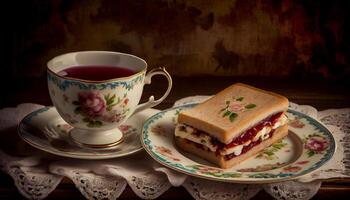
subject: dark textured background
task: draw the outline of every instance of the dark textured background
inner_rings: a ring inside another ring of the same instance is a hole
[[[5,64],[6,79],[22,77],[41,77],[45,75],[46,62],[54,56],[71,51],[90,50],[106,50],[132,53],[145,59],[152,67],[165,65],[173,75],[204,75],[255,76],[271,76],[318,77],[326,79],[341,79],[348,78],[350,73],[349,60],[349,24],[349,7],[345,1],[287,0],[251,0],[195,1],[135,0],[131,1],[111,0],[29,0],[23,1],[13,0],[2,8],[7,13],[5,17],[11,24],[6,29],[9,33],[7,53]]]
[[[11,0],[1,2],[2,26],[1,26],[3,55],[0,77],[0,83],[3,87],[0,94],[0,108],[14,106],[24,102],[31,102],[46,105],[51,104],[46,85],[46,62],[54,56],[72,51],[91,50],[103,50],[118,51],[135,54],[147,60],[151,67],[166,65],[174,78],[173,90],[164,102],[156,108],[162,109],[172,106],[175,101],[183,97],[201,94],[212,95],[235,82],[239,81],[279,93],[289,98],[292,102],[311,105],[319,109],[350,107],[350,94],[347,84],[350,85],[349,48],[349,8],[347,0],[220,0],[185,1],[142,0]],[[323,183],[315,199],[347,199],[349,192],[349,180],[336,180],[332,183]],[[0,172],[0,199],[23,199],[8,176]],[[65,198],[74,199],[83,198],[70,181],[65,180],[48,198],[59,199]],[[164,80],[155,78],[152,85],[146,87],[143,96],[146,100],[149,95],[161,96],[166,86]],[[163,199],[189,199],[190,195],[181,187],[171,189],[159,198]],[[120,198],[135,200],[136,196],[128,186]],[[4,140],[13,153],[13,145],[20,148],[23,146]],[[271,199],[268,194],[259,194],[255,199]]]

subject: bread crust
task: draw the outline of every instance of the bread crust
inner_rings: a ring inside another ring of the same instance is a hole
[[[240,83],[236,83],[225,89],[206,101],[190,109],[180,112],[177,122],[186,124],[203,131],[216,138],[223,143],[227,144],[246,130],[273,114],[280,112],[285,112],[288,108],[289,103],[288,99],[280,95],[244,84]],[[226,106],[226,101],[233,101],[232,98],[236,98],[238,97],[244,97],[243,102],[234,102],[236,103],[240,103],[244,105],[253,104],[257,105],[252,109],[246,109],[243,111],[237,112],[237,117],[231,122],[228,117],[223,117],[223,114],[219,111]]]
[[[205,150],[197,147],[192,143],[188,143],[185,139],[178,137],[175,136],[175,143],[177,147],[187,152],[195,155],[213,163],[221,167],[222,168],[230,168],[255,155],[271,145],[276,142],[287,136],[288,132],[288,125],[283,125],[275,130],[274,133],[271,138],[268,139],[263,141],[259,144],[255,146],[244,154],[238,156],[226,161],[223,155],[218,155],[217,156],[215,152]]]

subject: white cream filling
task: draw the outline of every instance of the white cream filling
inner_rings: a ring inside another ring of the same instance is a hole
[[[210,136],[208,135],[202,134],[199,136],[192,134],[194,131],[194,129],[193,128],[186,125],[178,125],[175,130],[175,136],[177,136],[182,138],[187,139],[196,143],[202,144],[203,145],[210,149],[210,151],[211,151],[215,152],[217,148],[216,146],[212,145]],[[186,129],[186,131],[182,131],[180,127],[180,126],[184,126]]]
[[[269,134],[272,129],[276,129],[281,126],[287,123],[287,117],[283,114],[274,125],[273,127],[269,126],[265,126],[262,130],[260,130],[252,140],[250,140],[243,144],[235,146],[231,148],[227,149],[224,148],[220,153],[222,155],[226,155],[234,153],[236,156],[240,155],[244,146],[248,146],[251,142],[252,141],[256,141],[260,139],[263,141],[269,138]],[[195,131],[192,127],[183,124],[177,126],[175,132],[175,136],[177,136],[203,145],[210,149],[210,151],[216,152],[217,148],[217,147],[212,144],[210,136],[205,134],[202,134],[198,136],[192,133]],[[182,126],[185,127],[186,131],[182,131],[180,127]]]
[[[272,128],[273,129],[277,129],[277,128],[286,124],[288,120],[286,116],[286,115],[283,114],[274,125]]]
[[[259,140],[259,139],[264,140],[268,138],[269,136],[269,132],[272,130],[270,126],[265,126],[263,129],[258,132],[252,140],[255,142]]]
[[[244,146],[248,146],[251,142],[251,140],[248,140],[247,142],[241,145],[238,145],[228,149],[224,149],[219,153],[222,155],[226,155],[234,153],[235,156],[236,154],[236,156],[241,154],[242,151]]]

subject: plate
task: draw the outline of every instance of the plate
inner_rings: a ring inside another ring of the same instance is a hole
[[[166,110],[158,113],[146,121],[143,127],[142,136],[141,140],[144,147],[151,157],[163,165],[175,170],[189,175],[212,180],[219,181],[239,183],[266,183],[277,182],[294,179],[315,171],[331,159],[335,152],[336,144],[334,139],[330,131],[326,127],[316,120],[304,114],[294,110],[289,109],[286,114],[288,118],[289,128],[288,136],[258,154],[239,164],[229,169],[222,169],[200,158],[180,150],[175,146],[174,139],[174,133],[177,117],[180,111],[191,108],[197,104],[190,104]]]
[[[81,146],[73,142],[69,135],[69,131],[73,128],[62,119],[54,107],[44,107],[29,114],[23,118],[18,127],[18,133],[21,138],[33,147],[57,155],[67,157],[85,159],[105,159],[126,156],[137,152],[141,150],[142,146],[139,139],[141,134],[142,126],[145,120],[151,116],[159,112],[159,110],[153,109],[147,109],[132,116],[122,125],[119,127],[122,131],[124,135],[124,140],[122,143],[110,148],[95,149]]]

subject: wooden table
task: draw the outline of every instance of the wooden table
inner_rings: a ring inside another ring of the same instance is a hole
[[[320,110],[332,108],[337,108],[350,107],[350,94],[348,91],[350,81],[329,81],[310,79],[301,80],[290,78],[275,78],[253,77],[248,78],[242,77],[173,77],[174,82],[172,91],[168,98],[160,105],[155,108],[164,109],[172,106],[177,99],[194,95],[211,95],[236,82],[241,82],[253,85],[267,90],[271,90],[286,96],[291,101],[300,104],[306,104],[311,105]],[[51,105],[47,90],[45,77],[34,79],[26,79],[16,80],[17,84],[11,86],[11,91],[5,91],[0,100],[0,108],[14,106],[21,103],[28,102],[36,103],[46,105]],[[323,182],[321,188],[314,198],[317,199],[346,199],[350,192],[350,179],[335,179]],[[56,189],[56,190],[49,195],[48,199],[59,199],[68,197],[72,199],[85,199],[70,181],[65,178]],[[0,199],[15,199],[23,198],[18,192],[11,178],[6,174],[0,172]],[[166,88],[166,81],[156,77],[152,81],[152,86],[146,86],[144,91],[143,100],[147,100],[149,95],[154,95],[159,98]],[[190,199],[192,198],[186,190],[182,187],[177,188],[173,187],[163,194],[159,199]],[[138,198],[128,186],[119,199],[134,199]],[[272,199],[269,195],[263,191],[252,199]]]

